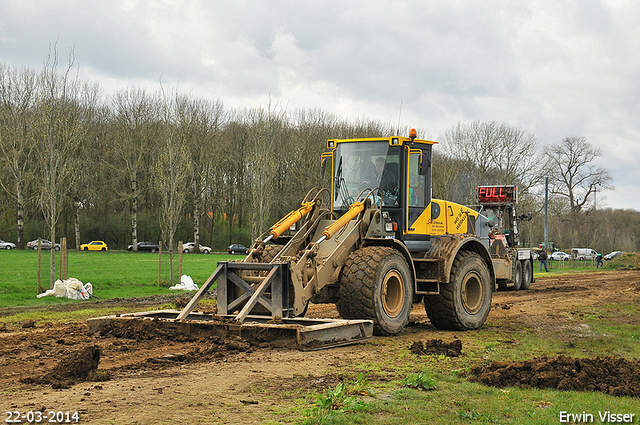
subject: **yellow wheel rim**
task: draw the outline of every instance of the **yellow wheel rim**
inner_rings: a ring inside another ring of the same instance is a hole
[[[386,274],[382,287],[382,302],[385,313],[390,317],[395,317],[399,315],[403,308],[404,300],[404,282],[400,273],[396,270],[391,270]]]

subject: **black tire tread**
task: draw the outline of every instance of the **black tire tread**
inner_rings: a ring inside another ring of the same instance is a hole
[[[340,299],[335,305],[342,319],[369,319],[374,321],[374,333],[380,335],[388,334],[381,327],[375,313],[374,296],[376,277],[378,265],[383,259],[392,255],[400,255],[395,248],[379,246],[368,246],[352,252],[347,259],[341,273],[340,282]],[[405,285],[410,285],[410,282],[405,282]]]
[[[442,285],[439,296],[425,296],[424,299],[425,310],[431,322],[436,328],[446,330],[466,330],[468,329],[462,322],[456,313],[454,301],[454,288],[453,281],[448,284]],[[455,259],[451,271],[452,281],[460,268],[467,258],[475,257],[480,261],[482,261],[481,257],[476,253],[469,251],[460,251]]]
[[[523,266],[520,260],[516,259],[515,272],[515,277],[514,286],[511,288],[516,291],[517,291],[521,289],[523,280]]]
[[[265,245],[262,256],[262,263],[270,263],[281,250],[283,249],[284,245],[272,244],[270,245]]]
[[[523,275],[521,287],[520,289],[523,290],[528,290],[530,286],[531,281],[533,278],[533,268],[532,264],[530,260],[524,260],[523,263],[522,271]],[[528,272],[527,274],[526,270],[528,266]]]

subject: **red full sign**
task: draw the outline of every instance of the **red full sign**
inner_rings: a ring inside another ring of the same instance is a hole
[[[495,204],[516,203],[516,186],[480,186],[478,189],[478,202],[482,204],[486,204],[490,203]]]

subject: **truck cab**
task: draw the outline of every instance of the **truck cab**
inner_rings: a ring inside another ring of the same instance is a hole
[[[530,248],[520,248],[520,235],[518,229],[518,221],[530,220],[530,215],[522,215],[518,216],[516,208],[518,191],[515,185],[501,185],[499,186],[480,186],[476,188],[477,205],[471,207],[487,218],[484,224],[488,231],[489,251],[496,270],[496,277],[499,289],[527,289],[533,281],[532,267],[533,263],[533,254]]]

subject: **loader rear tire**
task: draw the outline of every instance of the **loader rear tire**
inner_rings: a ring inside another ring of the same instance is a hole
[[[396,250],[390,247],[371,246],[362,248],[350,254],[345,263],[340,276],[340,298],[336,306],[342,318],[347,319],[369,319],[374,321],[374,333],[378,335],[391,335],[399,333],[407,324],[412,306],[413,296],[413,288],[411,272],[405,258]]]
[[[470,330],[480,328],[485,322],[491,308],[492,292],[492,284],[488,269],[482,258],[478,254],[468,251],[461,251],[455,258],[451,272],[450,282],[441,286],[440,295],[429,295],[424,297],[425,310],[431,322],[436,328],[448,330]]]

